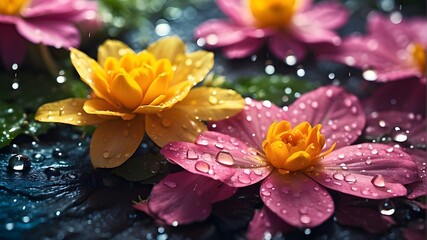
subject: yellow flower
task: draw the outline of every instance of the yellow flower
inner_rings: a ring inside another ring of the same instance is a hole
[[[90,157],[94,167],[109,168],[119,166],[131,156],[141,143],[145,132],[157,145],[162,146],[173,141],[186,141],[193,142],[199,133],[207,129],[202,121],[211,120],[220,120],[231,116],[239,112],[244,106],[244,101],[240,95],[231,90],[203,87],[191,88],[204,79],[213,66],[213,54],[205,51],[198,51],[186,54],[184,43],[177,37],[164,38],[149,46],[146,50],[136,53],[120,41],[108,40],[98,48],[98,63],[77,49],[71,49],[71,61],[82,79],[93,90],[92,99],[67,99],[43,105],[38,109],[35,118],[40,121],[65,123],[75,125],[99,125],[91,138]]]
[[[0,14],[9,15],[18,15],[21,10],[28,5],[30,1],[28,0],[3,0],[1,1],[0,2]]]

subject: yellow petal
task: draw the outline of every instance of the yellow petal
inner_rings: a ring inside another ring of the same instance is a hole
[[[113,57],[117,59],[118,60],[127,53],[129,52],[133,52],[133,50],[129,48],[126,44],[120,41],[114,40],[106,40],[98,49],[98,54],[97,58],[100,65],[104,67],[104,63],[108,56],[109,57]]]
[[[303,151],[300,151],[293,153],[286,161],[283,168],[289,171],[297,171],[305,168],[309,166],[311,161],[311,157],[307,152]]]
[[[108,93],[108,88],[104,78],[102,75],[103,69],[97,62],[88,56],[84,53],[75,48],[71,48],[70,57],[72,63],[75,68],[83,81],[92,89],[97,96],[101,98],[108,99],[109,94]],[[96,73],[96,78],[95,76]]]
[[[165,95],[169,85],[169,78],[167,74],[165,73],[161,73],[163,74],[158,75],[156,79],[152,82],[144,96],[141,105],[147,105],[152,103],[157,97],[161,95]]]
[[[74,125],[93,125],[101,123],[106,120],[95,115],[89,114],[83,110],[83,106],[87,99],[69,98],[71,99],[67,99],[42,105],[37,111],[35,115],[35,119],[42,122],[53,122],[64,123]]]
[[[152,114],[159,113],[164,109],[167,107],[164,105],[143,105],[145,106],[140,106],[136,109],[132,112],[134,113],[143,114]]]
[[[83,108],[86,113],[99,115],[107,117],[120,117],[123,119],[127,120],[131,119],[135,117],[135,114],[129,113],[122,110],[116,108],[112,105],[102,99],[88,99],[84,104]]]
[[[95,168],[110,168],[119,166],[129,158],[136,150],[139,146],[144,136],[144,122],[142,117],[137,117],[129,121],[121,120],[114,120],[105,122],[98,127],[93,134],[90,146],[90,156],[92,163]]]
[[[177,67],[171,85],[177,84],[183,81],[189,81],[194,85],[202,81],[206,76],[212,68],[214,64],[214,57],[213,53],[201,50],[191,53],[187,54],[182,60],[176,63]]]
[[[244,107],[245,103],[243,98],[236,92],[232,90],[218,88],[198,87],[191,90],[188,94],[186,98],[176,104],[173,108],[178,108],[184,111],[190,112],[192,115],[197,116],[202,120],[221,120],[232,116],[236,114],[241,111]]]
[[[132,110],[137,108],[140,104],[142,99],[142,94],[141,89],[137,82],[133,79],[127,73],[123,71],[122,73],[118,75],[112,80],[111,85],[112,90],[111,94],[115,96],[123,105]]]
[[[170,142],[179,141],[194,142],[196,138],[202,131],[206,131],[207,127],[202,122],[195,120],[194,116],[192,116],[185,112],[174,108],[162,111],[164,112],[158,114],[146,115],[146,132],[155,143],[161,147],[165,145]]]
[[[174,65],[185,57],[185,46],[181,39],[180,38],[176,36],[171,36],[173,37],[165,37],[148,46],[146,50],[152,54],[158,59],[165,58],[170,60],[172,64],[173,65]]]

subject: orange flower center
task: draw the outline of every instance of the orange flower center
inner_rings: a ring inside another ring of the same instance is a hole
[[[103,68],[96,68],[94,63],[94,75],[100,82],[104,82],[113,100],[112,104],[118,107],[125,107],[132,110],[142,105],[158,105],[168,96],[169,85],[173,77],[174,71],[170,61],[167,59],[156,59],[153,54],[143,51],[137,54],[132,52],[127,53],[119,60],[109,56],[105,61]],[[99,98],[103,97],[95,93]]]
[[[0,14],[7,15],[18,15],[23,8],[29,4],[30,0],[1,0],[0,3]]]
[[[262,145],[263,149],[270,164],[277,168],[281,174],[302,170],[313,166],[317,160],[325,156],[331,152],[335,146],[335,143],[329,150],[322,152],[325,142],[325,137],[320,133],[321,125],[319,124],[313,127],[307,122],[302,122],[293,129],[288,121],[281,121],[279,122],[274,122],[269,128],[267,136]]]
[[[410,51],[412,55],[412,58],[414,63],[423,74],[425,74],[426,70],[426,48],[422,45],[418,43],[415,43],[410,45]]]
[[[281,28],[287,26],[290,22],[296,6],[296,0],[250,0],[249,5],[252,13],[257,22],[257,26],[262,28],[265,27],[274,27]]]

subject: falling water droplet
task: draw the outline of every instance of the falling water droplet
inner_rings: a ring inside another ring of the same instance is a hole
[[[387,199],[380,203],[379,208],[380,213],[387,216],[390,216],[394,214],[396,209],[395,206],[395,204],[390,200]]]
[[[217,154],[216,159],[216,161],[221,164],[225,165],[230,166],[234,164],[234,159],[232,155],[229,152],[225,151],[221,151]]]
[[[371,182],[374,186],[379,187],[385,187],[385,181],[383,176],[381,175],[376,175],[372,178]]]
[[[187,159],[194,160],[198,159],[199,157],[197,153],[192,149],[188,149],[187,152]]]
[[[288,55],[285,59],[285,63],[290,66],[292,66],[296,64],[297,60],[296,56],[292,55]]]
[[[196,161],[195,168],[196,170],[203,173],[208,173],[210,169],[210,165],[207,163],[202,161],[198,161],[197,163]]]
[[[373,70],[371,69],[367,69],[369,70],[364,71],[363,74],[362,73],[364,79],[368,81],[376,81],[378,77],[377,73]]]
[[[17,154],[15,155],[14,155],[9,158],[8,167],[10,170],[17,171],[26,171],[30,169],[31,165],[31,161],[29,157],[25,155],[21,154]]]
[[[392,139],[397,142],[402,143],[406,141],[407,141],[408,137],[407,132],[408,134],[408,131],[402,130],[399,128],[397,126],[391,134]]]

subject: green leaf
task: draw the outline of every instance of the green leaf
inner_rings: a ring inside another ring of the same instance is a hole
[[[129,181],[141,181],[146,180],[155,176],[159,174],[164,173],[169,171],[168,167],[168,163],[160,154],[156,155],[149,153],[144,154],[136,154],[129,158],[125,163],[118,167],[114,168],[111,172],[116,175],[120,176]]]
[[[21,107],[0,102],[0,147],[3,147],[9,144],[16,137],[21,134],[26,134],[34,137],[42,133],[47,132],[50,124],[44,123],[40,123],[35,121],[32,115],[27,115]]]
[[[287,75],[274,75],[272,76],[257,76],[252,78],[248,77],[241,77],[232,82],[225,82],[221,87],[231,88],[239,92],[242,96],[249,97],[260,100],[269,100],[273,103],[279,106],[287,105],[293,102],[297,98],[304,93],[314,89],[318,84],[301,79],[295,76]]]

